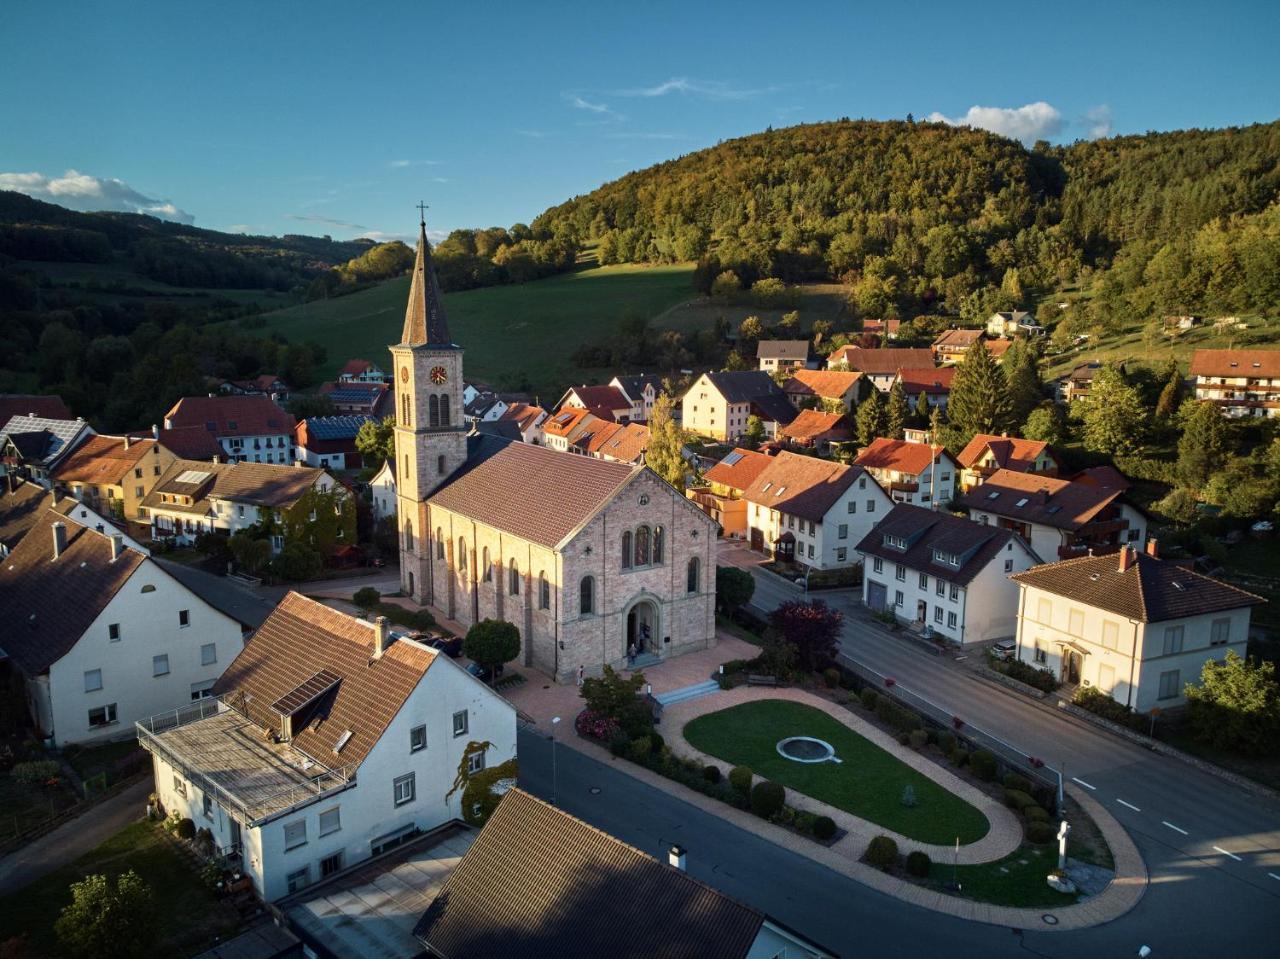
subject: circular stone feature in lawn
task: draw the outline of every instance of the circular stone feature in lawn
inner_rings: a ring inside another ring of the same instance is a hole
[[[776,748],[779,754],[790,760],[803,763],[842,762],[835,754],[834,747],[822,740],[805,736],[794,736],[779,741]]]

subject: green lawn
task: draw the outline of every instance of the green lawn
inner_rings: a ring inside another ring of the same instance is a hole
[[[1078,894],[1059,893],[1048,886],[1045,878],[1056,865],[1056,845],[1036,846],[1025,844],[1012,854],[998,861],[976,865],[963,865],[955,868],[954,873],[962,889],[956,892],[946,888],[953,878],[953,867],[949,862],[937,861],[933,863],[930,875],[930,885],[967,899],[1013,907],[1052,908],[1070,905],[1079,899]]]
[[[630,265],[588,268],[526,284],[494,287],[448,294],[444,298],[453,339],[466,349],[467,376],[488,381],[501,388],[516,388],[526,381],[547,404],[559,398],[549,394],[571,383],[588,382],[603,371],[577,369],[568,358],[582,344],[605,342],[612,336],[625,313],[637,313],[652,318],[695,295],[690,285],[691,264],[663,266]],[[400,338],[409,286],[409,277],[401,277],[344,297],[309,303],[265,314],[266,332],[279,332],[291,341],[314,340],[327,348],[327,362],[320,372],[328,379],[351,357],[364,357],[383,365],[388,361],[387,346]]]
[[[0,900],[0,942],[22,935],[30,936],[28,950],[22,955],[58,957],[62,955],[52,928],[63,907],[70,902],[70,884],[96,872],[114,876],[131,868],[151,887],[155,901],[158,938],[150,954],[160,956],[189,956],[210,946],[215,936],[226,937],[241,925],[237,912],[200,883],[192,866],[173,849],[157,825],[141,820],[124,829],[73,863]]]
[[[69,748],[64,751],[64,757],[70,763],[82,780],[87,781],[105,772],[108,787],[123,778],[122,774],[127,775],[140,769],[149,769],[149,763],[141,766],[131,762],[122,768],[122,764],[144,753],[135,738],[86,748]]]
[[[959,837],[962,844],[975,842],[988,833],[989,825],[983,813],[815,707],[783,700],[758,700],[699,717],[685,727],[685,737],[695,748],[728,762],[750,766],[754,772],[907,837],[926,843],[947,844]],[[789,736],[812,736],[832,744],[843,763],[803,764],[783,758],[776,750],[777,742]],[[913,786],[918,805],[906,808],[900,801],[907,783]]]

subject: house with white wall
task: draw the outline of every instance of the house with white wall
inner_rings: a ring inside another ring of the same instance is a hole
[[[549,414],[542,407],[521,402],[512,402],[499,418],[499,422],[513,423],[518,431],[522,442],[541,446],[544,442],[543,425]]]
[[[1185,685],[1198,683],[1205,661],[1224,659],[1229,651],[1246,656],[1251,609],[1264,599],[1157,557],[1152,540],[1145,553],[1124,546],[1117,554],[1075,558],[1039,566],[1011,577],[1019,589],[1018,605],[1017,654],[1022,662],[1053,671],[1065,684],[1092,687],[1139,713],[1185,705]]]
[[[760,340],[757,345],[758,369],[771,374],[781,371],[792,371],[812,366],[810,358],[811,346],[809,340]]]
[[[906,369],[916,370],[932,368],[935,364],[933,354],[929,349],[917,348],[878,348],[866,349],[851,345],[846,345],[835,350],[828,356],[826,368],[830,370],[846,370],[860,372],[881,392],[887,393],[901,370]]]
[[[962,469],[960,477],[961,491],[967,492],[1000,470],[1049,476],[1057,476],[1061,469],[1060,461],[1046,442],[1002,435],[976,434],[956,457]]]
[[[892,611],[899,620],[960,645],[1015,635],[1017,588],[1007,577],[1035,566],[1038,560],[1024,541],[1010,530],[986,526],[946,513],[900,504],[856,545],[864,563],[863,601],[870,609]]]
[[[186,397],[178,401],[165,415],[164,426],[167,431],[202,427],[217,439],[227,461],[288,464],[294,462],[296,455],[294,433],[297,420],[265,395],[211,395],[201,397]]]
[[[950,502],[954,494],[958,468],[956,462],[942,446],[880,437],[859,452],[852,463],[868,471],[887,492],[895,503],[902,502],[934,509]]]
[[[856,545],[893,506],[889,497],[869,473],[859,467],[783,451],[772,457],[741,494],[746,506],[747,539],[751,548],[786,561],[794,561],[819,570],[850,567],[857,562]]]
[[[682,397],[682,425],[688,432],[724,441],[735,441],[746,433],[750,416],[758,416],[764,424],[766,435],[773,436],[778,426],[790,423],[795,417],[796,411],[782,390],[766,372],[756,370],[711,372],[705,373],[694,382]]]
[[[610,380],[609,385],[618,389],[631,405],[629,419],[633,422],[647,422],[650,417],[654,403],[662,390],[661,378],[656,374],[643,374],[619,375]]]
[[[388,516],[395,517],[397,512],[395,472],[390,461],[386,461],[378,472],[370,481],[370,490],[373,516],[376,521]]]
[[[461,767],[469,775],[516,757],[515,707],[441,653],[390,631],[384,617],[370,624],[289,592],[214,686],[215,699],[153,716],[137,724],[138,742],[152,753],[157,794],[162,807],[209,829],[219,850],[235,859],[263,901],[273,902],[462,816],[461,791],[454,786]]]
[[[28,708],[41,735],[58,746],[131,737],[133,723],[162,709],[208,696],[215,680],[243,647],[240,623],[211,606],[154,562],[146,552],[118,533],[96,530],[98,517],[82,504],[66,498],[43,512],[0,567],[0,647],[23,677]]]
[[[70,419],[54,419],[33,414],[21,414],[10,417],[0,428],[0,476],[14,475],[49,488],[53,482],[52,476],[66,459],[95,432],[82,418]]]

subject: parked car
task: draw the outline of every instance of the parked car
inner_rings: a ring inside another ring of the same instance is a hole
[[[468,672],[483,682],[488,683],[503,674],[504,668],[502,664],[497,665],[496,669],[492,670],[475,662],[471,662],[466,667]]]
[[[1008,661],[1013,660],[1016,656],[1016,639],[1005,639],[997,642],[991,647],[992,653],[997,659]]]
[[[431,639],[427,644],[432,648],[443,652],[451,658],[458,658],[462,651],[462,646],[463,642],[461,637],[451,636],[447,637],[443,636],[439,636]]]

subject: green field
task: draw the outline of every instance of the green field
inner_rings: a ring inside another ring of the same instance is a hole
[[[925,843],[948,844],[959,838],[962,844],[975,842],[988,833],[989,823],[980,811],[819,709],[787,700],[756,700],[696,718],[683,729],[686,740],[697,749],[730,763],[748,766],[757,774],[902,835]],[[775,745],[790,736],[812,736],[832,744],[841,763],[801,764],[779,755]],[[907,783],[914,789],[917,805],[909,809],[900,802]]]
[[[466,375],[511,390],[527,383],[547,403],[557,398],[549,395],[573,383],[588,382],[603,372],[576,368],[568,358],[580,345],[608,341],[624,314],[637,313],[651,318],[692,297],[690,264],[667,266],[617,266],[589,268],[527,284],[494,287],[448,294],[444,298],[453,339],[466,349]],[[300,305],[264,315],[265,329],[294,341],[313,340],[328,349],[327,362],[320,372],[328,379],[350,358],[359,357],[385,364],[388,345],[399,341],[410,280],[405,276],[347,296]]]
[[[143,295],[147,301],[171,300],[190,305],[200,305],[199,301],[225,299],[240,304],[256,303],[265,310],[295,302],[297,298],[288,293],[262,289],[233,289],[178,287],[161,282],[135,272],[127,262],[89,263],[42,261],[21,261],[20,269],[36,270],[55,287],[76,287],[81,297],[90,301],[100,300],[112,302]]]

